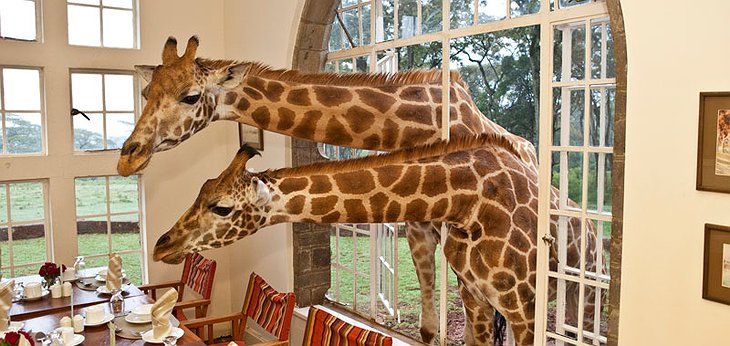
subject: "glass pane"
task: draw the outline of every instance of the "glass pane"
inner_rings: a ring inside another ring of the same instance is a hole
[[[34,40],[37,38],[36,29],[36,6],[34,1],[18,0],[4,0],[0,2],[0,35],[4,38],[11,38],[25,40]]]
[[[553,88],[553,119],[552,144],[555,146],[560,146],[562,140],[561,136],[562,132],[561,128],[562,120],[562,88]]]
[[[7,150],[8,154],[21,154],[42,153],[42,125],[41,114],[37,113],[6,113]]]
[[[342,0],[341,3],[341,7],[347,7],[352,6],[357,4],[358,0]]]
[[[556,239],[554,249],[550,249],[556,251],[558,258],[557,269],[552,263],[550,269],[551,271],[576,277],[580,276],[580,239],[582,227],[582,223],[580,217],[551,216],[551,231]]]
[[[109,177],[110,209],[111,213],[131,212],[135,212],[139,210],[139,204],[138,191],[137,176],[121,177],[117,176]]]
[[[511,13],[512,17],[518,17],[524,15],[538,13],[540,9],[540,0],[511,0]]]
[[[422,0],[422,18],[421,22],[422,30],[421,28],[422,33],[427,33],[438,32],[442,30],[442,0]]]
[[[124,8],[132,9],[133,5],[133,4],[132,0],[103,0],[102,3],[105,6],[117,7]]]
[[[612,196],[613,189],[612,178],[613,158],[613,154],[606,154],[605,157],[605,173],[604,171],[605,178],[603,179],[604,183],[604,202],[603,211],[606,213],[612,213]]]
[[[72,73],[71,77],[72,89],[72,97],[73,103],[72,107],[85,112],[98,112],[103,110],[102,93],[102,74]]]
[[[119,74],[106,74],[104,77],[105,106],[107,111],[123,111],[134,112],[134,97],[133,76],[131,75]]]
[[[400,0],[398,9],[399,23],[399,37],[402,38],[411,37],[417,35],[417,0]]]
[[[344,60],[340,60],[339,63],[339,73],[349,73],[353,72],[353,64],[352,59],[348,59]]]
[[[357,8],[341,13],[343,22],[346,30],[355,46],[359,46],[359,24],[358,9]],[[346,33],[344,37],[344,48],[348,48],[352,47],[352,46]]]
[[[595,235],[595,238],[589,237],[585,247],[588,249],[594,249],[596,250],[587,252],[585,256],[587,277],[589,279],[605,283],[610,283],[609,279],[611,230],[611,222],[595,220],[589,220],[587,232]],[[594,275],[597,271],[598,276]]]
[[[369,72],[369,56],[362,56],[356,58],[356,64],[357,72]]]
[[[480,24],[504,19],[506,18],[506,0],[479,0],[478,17]]]
[[[90,177],[86,178],[75,178],[76,216],[93,215],[100,215],[108,213],[106,205],[107,200],[106,191],[106,177]]]
[[[10,195],[11,221],[17,222],[24,221],[43,220],[45,217],[43,184],[39,182],[29,182],[27,183],[18,183],[10,184]]]
[[[450,28],[460,28],[470,26],[474,24],[474,0],[450,0]]]
[[[120,149],[126,139],[131,133],[134,127],[134,113],[112,113],[107,115],[107,121],[106,125],[107,133],[107,149]]]
[[[574,146],[584,146],[584,134],[585,102],[585,92],[583,88],[578,89],[572,89],[569,94],[567,93],[562,95],[570,94],[569,103],[571,105],[570,122],[569,145]]]
[[[40,267],[41,263],[36,263],[38,264],[27,266],[14,268],[14,277],[28,276],[33,275],[37,275],[39,267]]]
[[[87,258],[85,260],[86,265],[86,269],[101,268],[106,268],[108,265],[108,250],[104,250],[103,253],[104,255],[99,257]],[[99,238],[99,243],[102,243],[108,246],[106,242],[106,236],[103,238]],[[94,254],[98,255],[99,253]]]
[[[3,184],[0,184],[0,224],[4,224],[8,221],[7,208],[7,192],[6,194],[7,185]]]
[[[8,267],[11,265],[9,257],[10,251],[9,252],[8,230],[7,226],[0,226],[0,250],[1,254],[0,260],[0,264],[3,267]],[[9,275],[9,273],[3,272],[3,278],[5,275]]]
[[[585,298],[586,302],[584,308],[583,333],[583,342],[592,345],[607,345],[607,339],[606,339],[608,328],[608,290],[599,288],[594,286],[585,285]]]
[[[13,226],[13,265],[19,265],[43,262],[46,260],[46,255],[45,228],[43,223],[40,223],[32,225]]]
[[[104,149],[103,136],[103,115],[101,114],[87,113],[89,120],[80,115],[73,116],[74,134],[74,146],[76,150],[100,150]]]
[[[105,8],[103,11],[103,42],[105,47],[128,48],[134,48],[134,29],[133,12],[126,10],[109,9]]]
[[[95,7],[68,5],[68,26],[69,44],[73,45],[94,46],[101,46],[100,9]]]
[[[379,9],[376,8],[376,42],[379,42],[391,40],[394,38],[394,0],[382,0],[381,3],[382,7]]]
[[[124,254],[120,255],[122,259],[123,267],[124,270],[132,284],[138,285],[142,284],[142,277],[141,254],[139,253],[132,253],[128,254]]]
[[[80,256],[85,256],[108,253],[109,249],[108,238],[108,224],[106,216],[101,217],[87,218],[80,219],[77,221],[78,243],[78,252]],[[98,265],[91,265],[87,259],[86,262],[86,268],[92,268]],[[106,262],[101,265],[106,267]]]
[[[67,0],[69,4],[70,3],[84,4],[91,5],[99,5],[99,0]]]
[[[325,65],[325,67],[324,71],[327,72],[335,72],[335,66],[336,66],[334,61],[327,61]]]
[[[362,45],[368,45],[372,43],[371,40],[372,33],[371,26],[371,5],[361,6],[362,26]]]
[[[561,81],[568,78],[563,76],[563,30],[559,27],[555,27],[553,31],[553,59],[552,63],[553,71],[553,81]]]
[[[441,41],[434,41],[430,42],[403,47],[394,48],[398,56],[398,71],[419,68],[439,68],[441,65]]]
[[[571,339],[575,339],[574,331],[577,329],[578,305],[578,284],[567,280],[549,277],[548,294],[549,298],[548,303],[548,317],[547,330],[554,333],[567,337]]]
[[[559,4],[561,8],[570,7],[578,5],[582,5],[587,4],[593,2],[593,0],[560,0]]]
[[[597,147],[609,147],[613,146],[613,133],[615,105],[615,86],[609,86],[591,87],[591,103],[590,126],[590,145]]]
[[[131,214],[129,215],[111,216],[112,251],[119,252],[117,251],[140,250],[141,248],[139,218],[138,214]]]
[[[579,24],[581,25],[571,27],[570,29],[572,43],[571,58],[571,79],[576,80],[580,80],[585,79],[585,43],[585,24]]]
[[[4,105],[6,110],[18,110],[37,111],[41,109],[40,94],[40,71],[33,69],[21,69],[5,68],[3,71],[3,79]]]
[[[554,152],[552,159],[552,185],[558,187],[560,195],[560,204],[559,208],[564,209],[579,209],[582,199],[582,181],[583,177],[582,166],[582,154],[575,152]]]
[[[333,24],[332,24],[329,43],[329,51],[336,51],[342,49],[342,36],[343,36],[341,27],[336,17]]]

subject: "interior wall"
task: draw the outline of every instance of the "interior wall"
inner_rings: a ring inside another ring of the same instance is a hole
[[[725,345],[730,338],[727,322],[730,318],[730,307],[702,299],[703,241],[703,224],[708,223],[730,225],[730,194],[695,191],[699,95],[700,91],[730,91],[730,47],[727,43],[730,32],[727,22],[730,2],[722,0],[693,1],[690,5],[672,4],[659,0],[622,0],[627,40],[628,68],[624,236],[623,247],[622,288],[619,340],[621,345]]]
[[[289,67],[295,38],[303,1],[249,1],[225,0],[225,56],[231,59],[263,62],[277,68]],[[293,291],[291,224],[281,224],[262,229],[257,233],[230,246],[230,279],[231,283],[230,298],[233,310],[242,305],[245,292],[245,286],[252,270],[263,276],[275,289],[282,291]],[[272,132],[265,131],[262,155],[251,160],[248,167],[257,171],[269,168],[277,168],[290,165],[289,138]],[[229,151],[231,158],[238,148],[237,142],[233,142]]]

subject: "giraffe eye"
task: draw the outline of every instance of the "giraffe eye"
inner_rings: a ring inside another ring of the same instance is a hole
[[[227,216],[232,212],[233,208],[231,207],[212,206],[211,208],[210,208],[212,212],[220,216]]]
[[[199,94],[191,94],[193,95],[188,95],[184,97],[183,96],[182,102],[186,103],[191,105],[197,103],[200,98],[201,95]]]

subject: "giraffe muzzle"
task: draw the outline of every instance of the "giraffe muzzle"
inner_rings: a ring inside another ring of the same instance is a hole
[[[117,168],[118,173],[123,176],[128,176],[136,173],[144,169],[149,163],[152,156],[152,151],[146,146],[141,145],[139,142],[125,142],[125,143],[120,153]]]

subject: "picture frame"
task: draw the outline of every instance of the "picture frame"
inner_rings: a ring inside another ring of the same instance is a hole
[[[697,173],[696,190],[730,193],[730,92],[700,92],[697,165]]]
[[[239,144],[242,145],[245,143],[258,150],[264,150],[264,141],[263,130],[249,125],[243,124],[239,124]]]
[[[703,283],[702,295],[703,299],[709,300],[730,305],[730,227],[705,223],[704,250]]]

